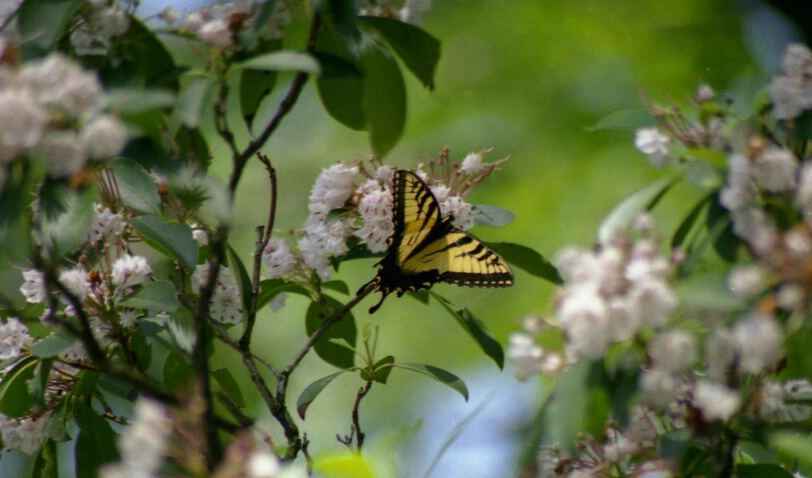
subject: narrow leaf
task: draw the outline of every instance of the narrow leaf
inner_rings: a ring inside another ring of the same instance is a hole
[[[29,382],[29,392],[35,404],[43,409],[46,407],[45,394],[49,380],[49,376],[52,368],[53,359],[46,359],[40,361],[37,367],[33,378]]]
[[[166,256],[177,261],[188,271],[195,271],[199,244],[194,240],[191,228],[185,223],[169,224],[153,216],[144,216],[132,219],[132,224],[137,232],[141,235],[148,244]]]
[[[76,421],[80,428],[75,447],[76,476],[83,477],[97,476],[98,470],[101,465],[117,460],[119,456],[117,445],[117,435],[111,427],[108,421],[100,416],[91,407],[85,407],[79,414]]]
[[[110,111],[121,114],[135,114],[157,109],[169,108],[175,104],[176,96],[172,91],[163,89],[145,89],[128,87],[130,88],[119,88],[111,90],[106,93],[106,101],[107,107]]]
[[[294,51],[276,51],[253,57],[237,65],[238,68],[245,69],[273,71],[298,71],[316,75],[320,75],[320,67],[318,61],[312,56],[306,53]]]
[[[38,452],[35,459],[32,472],[32,478],[58,478],[59,474],[58,457],[56,446],[56,441],[50,439],[46,439],[43,445]]]
[[[469,396],[467,387],[461,379],[455,375],[443,369],[429,365],[410,363],[393,363],[392,366],[424,375],[446,385],[459,393],[467,401]]]
[[[412,73],[430,90],[434,90],[434,77],[440,56],[440,41],[420,28],[404,22],[386,18],[366,16],[358,17],[359,23],[376,32],[381,38],[385,40]]]
[[[466,309],[456,311],[452,309],[446,300],[429,291],[429,292],[458,323],[474,340],[484,353],[494,361],[501,370],[504,365],[504,353],[501,345],[485,326],[482,322],[477,319]]]
[[[278,295],[284,293],[292,293],[304,296],[309,298],[310,296],[308,289],[298,284],[288,283],[280,279],[269,279],[260,282],[260,291],[258,301],[258,309],[262,309],[265,306]]]
[[[119,302],[118,305],[139,309],[146,309],[156,311],[170,312],[176,310],[178,306],[177,295],[174,285],[168,281],[155,281],[153,282],[147,282],[137,287],[135,291]]]
[[[512,243],[502,242],[496,243],[488,243],[488,246],[498,253],[510,264],[535,276],[546,280],[554,284],[562,284],[563,280],[556,268],[546,259],[539,253],[528,247]]]
[[[602,245],[607,245],[618,235],[629,229],[641,212],[652,208],[664,193],[678,181],[680,177],[665,178],[642,189],[629,196],[616,205],[600,225],[597,236],[597,242]]]
[[[709,194],[698,202],[692,209],[678,227],[672,238],[671,245],[672,249],[682,246],[704,208],[711,199],[713,195]]]
[[[498,228],[503,227],[513,222],[516,216],[512,211],[501,207],[488,205],[474,205],[472,209],[474,216],[474,221],[475,225]]]
[[[243,304],[243,310],[245,314],[249,311],[251,304],[252,287],[251,280],[246,269],[237,252],[233,249],[231,245],[227,243],[226,247],[229,263],[229,271],[232,279],[238,287]]]
[[[225,392],[238,407],[244,408],[246,405],[238,383],[234,378],[230,371],[224,367],[211,371],[212,375]]]
[[[346,369],[322,378],[308,385],[299,396],[297,400],[297,411],[299,416],[303,419],[305,419],[305,415],[308,408],[315,399],[330,382],[338,376],[346,372]]]
[[[161,209],[161,200],[158,194],[155,181],[141,165],[127,158],[116,158],[110,162],[116,182],[117,188],[123,203],[136,210],[150,214],[159,214]]]
[[[201,121],[204,113],[209,106],[213,103],[214,85],[213,79],[207,76],[195,76],[181,91],[176,103],[176,110],[178,117],[184,125],[190,128],[197,128]]]

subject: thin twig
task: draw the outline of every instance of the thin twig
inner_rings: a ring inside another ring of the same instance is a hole
[[[361,387],[358,392],[356,398],[352,412],[352,426],[355,431],[357,438],[356,450],[359,454],[361,452],[365,437],[365,434],[361,431],[359,416],[359,410],[361,401],[371,388],[373,381],[369,379],[364,387]]]

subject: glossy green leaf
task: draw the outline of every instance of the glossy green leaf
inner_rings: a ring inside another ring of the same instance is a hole
[[[273,71],[255,70],[244,70],[240,72],[240,86],[239,90],[241,113],[250,131],[253,126],[253,121],[262,101],[270,95],[277,82],[278,76],[277,72]]]
[[[354,352],[336,344],[330,342],[330,339],[342,339],[354,347],[357,340],[357,328],[353,315],[349,312],[328,329],[314,345],[314,350],[324,361],[342,369],[348,369],[354,367]],[[329,316],[328,311],[324,309],[316,302],[312,302],[307,310],[305,323],[308,336],[312,336]],[[327,305],[334,309],[340,308],[343,304],[328,296],[324,296]]]
[[[358,22],[378,34],[392,49],[411,72],[430,90],[434,90],[434,77],[440,56],[440,41],[423,30],[411,24],[392,19],[377,17],[363,16],[358,18]]]
[[[80,429],[75,446],[75,472],[77,477],[88,477],[97,476],[99,467],[106,463],[112,462],[119,459],[119,454],[117,446],[117,436],[107,420],[99,415],[91,407],[85,407],[78,415],[76,419]]]
[[[484,353],[494,361],[501,370],[504,365],[504,352],[500,343],[485,326],[482,322],[477,319],[466,309],[456,311],[448,304],[446,300],[430,291],[429,292],[458,323],[474,340]]]
[[[222,367],[211,372],[212,375],[223,390],[234,403],[236,405],[241,408],[245,408],[246,404],[242,394],[238,383],[230,372],[226,367]]]
[[[361,62],[364,71],[363,84],[363,109],[368,122],[370,141],[373,151],[379,158],[385,156],[394,146],[400,138],[404,129],[406,118],[406,95],[405,84],[399,66],[390,52],[380,44],[370,42],[361,53]]]
[[[48,358],[57,356],[61,352],[75,343],[79,339],[65,327],[59,327],[50,334],[34,343],[31,347],[30,352],[32,356],[42,358]]]
[[[595,125],[588,129],[589,131],[612,130],[634,130],[652,125],[654,121],[650,110],[646,108],[640,108],[638,109],[630,109],[614,111],[599,120]]]
[[[769,463],[759,463],[757,464],[738,464],[735,468],[735,476],[738,478],[792,478],[796,475],[794,475],[785,469],[777,465]]]
[[[210,76],[194,76],[186,86],[181,90],[176,103],[176,110],[179,120],[186,126],[193,129],[198,127],[205,112],[210,109],[215,100],[214,93],[215,81]]]
[[[153,216],[135,217],[131,222],[135,229],[149,245],[171,259],[176,260],[189,272],[195,271],[199,244],[194,240],[192,231],[188,224],[182,223],[169,224]]]
[[[226,247],[230,276],[239,289],[242,300],[244,313],[250,310],[251,304],[252,288],[251,279],[248,274],[247,270],[236,251],[227,242]]]
[[[554,284],[562,284],[563,280],[556,268],[546,259],[539,253],[528,247],[512,243],[503,242],[487,243],[487,245],[495,251],[510,264],[535,276],[546,280]]]
[[[644,211],[651,209],[658,201],[680,178],[676,177],[662,179],[630,195],[615,206],[599,227],[597,235],[597,242],[602,245],[608,245],[614,238],[628,230],[633,224],[636,218]]]
[[[32,398],[28,388],[27,381],[33,378],[39,361],[31,356],[22,360],[7,373],[5,375],[0,383],[0,413],[13,418],[21,417],[26,415],[34,404],[33,398]]]
[[[37,452],[32,471],[31,478],[58,478],[59,474],[58,456],[55,440],[46,439],[39,451]]]
[[[321,70],[318,62],[313,56],[306,53],[294,51],[277,51],[253,57],[236,65],[237,68],[254,70],[277,71],[296,71],[303,72],[314,75],[319,75]]]
[[[154,311],[169,312],[176,310],[178,306],[177,293],[173,284],[168,281],[150,281],[137,286],[135,291],[120,301],[117,305],[138,309],[145,309]]]
[[[332,66],[325,75],[317,79],[317,89],[322,104],[330,116],[343,125],[354,130],[367,130],[367,119],[363,104],[364,92],[364,80],[362,72],[354,75],[351,71],[363,72],[358,58],[351,54],[345,39],[340,37],[332,30],[325,28],[320,32],[316,45],[316,56],[321,57],[328,54],[332,61],[324,66]],[[352,65],[352,69],[348,69],[347,65]],[[346,68],[339,68],[342,64]]]
[[[20,37],[26,40],[20,43],[21,52],[24,59],[28,60],[38,57],[43,56],[53,49],[56,44],[66,32],[69,21],[85,4],[85,0],[28,0],[23,2],[17,16],[16,29]]]
[[[472,209],[474,216],[474,225],[498,228],[503,227],[513,222],[516,216],[512,211],[501,207],[488,205],[474,205]]]
[[[395,358],[390,355],[381,359],[373,365],[373,374],[371,377],[367,377],[362,372],[362,378],[366,380],[373,380],[379,383],[386,384],[389,376],[392,370],[392,366],[395,362]]]
[[[424,375],[433,379],[451,388],[460,394],[467,402],[468,398],[468,389],[464,382],[457,376],[443,369],[429,365],[409,363],[393,363],[392,366],[401,369],[410,371]]]
[[[357,22],[360,4],[357,0],[323,0],[316,2],[317,7],[323,18],[325,26],[324,30],[334,31],[342,40],[354,45],[360,41],[360,32],[358,28]]]
[[[324,377],[308,385],[301,393],[297,400],[297,413],[304,421],[306,412],[310,405],[316,398],[333,379],[348,371],[346,369],[341,371]]]
[[[123,203],[136,210],[151,214],[159,214],[161,210],[161,202],[154,179],[141,165],[127,158],[116,158],[110,162],[116,182],[117,189]]]
[[[358,65],[354,61],[350,61],[344,57],[319,51],[315,51],[313,55],[319,63],[321,68],[321,78],[332,79],[346,77],[354,77],[360,79],[364,76]]]
[[[28,383],[29,388],[29,392],[35,404],[45,410],[46,404],[45,395],[49,381],[49,377],[52,368],[53,358],[39,361],[35,371],[34,376]]]

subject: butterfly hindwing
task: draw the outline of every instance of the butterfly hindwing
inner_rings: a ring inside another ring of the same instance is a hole
[[[383,295],[379,303],[369,310],[374,313],[389,293],[397,291],[399,296],[406,292],[427,289],[437,282],[445,282],[465,286],[492,287],[507,287],[512,285],[512,273],[503,259],[485,244],[469,234],[453,227],[451,217],[441,217],[440,204],[428,187],[415,173],[400,170],[395,173],[394,182],[393,222],[394,232],[390,238],[385,256],[378,264],[379,270],[373,282]]]

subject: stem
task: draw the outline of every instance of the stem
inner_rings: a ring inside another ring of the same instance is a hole
[[[360,388],[357,394],[352,413],[352,426],[357,437],[357,442],[356,451],[360,454],[365,439],[365,435],[361,430],[359,418],[359,410],[361,401],[371,388],[373,381],[370,380],[366,382],[366,386]]]

